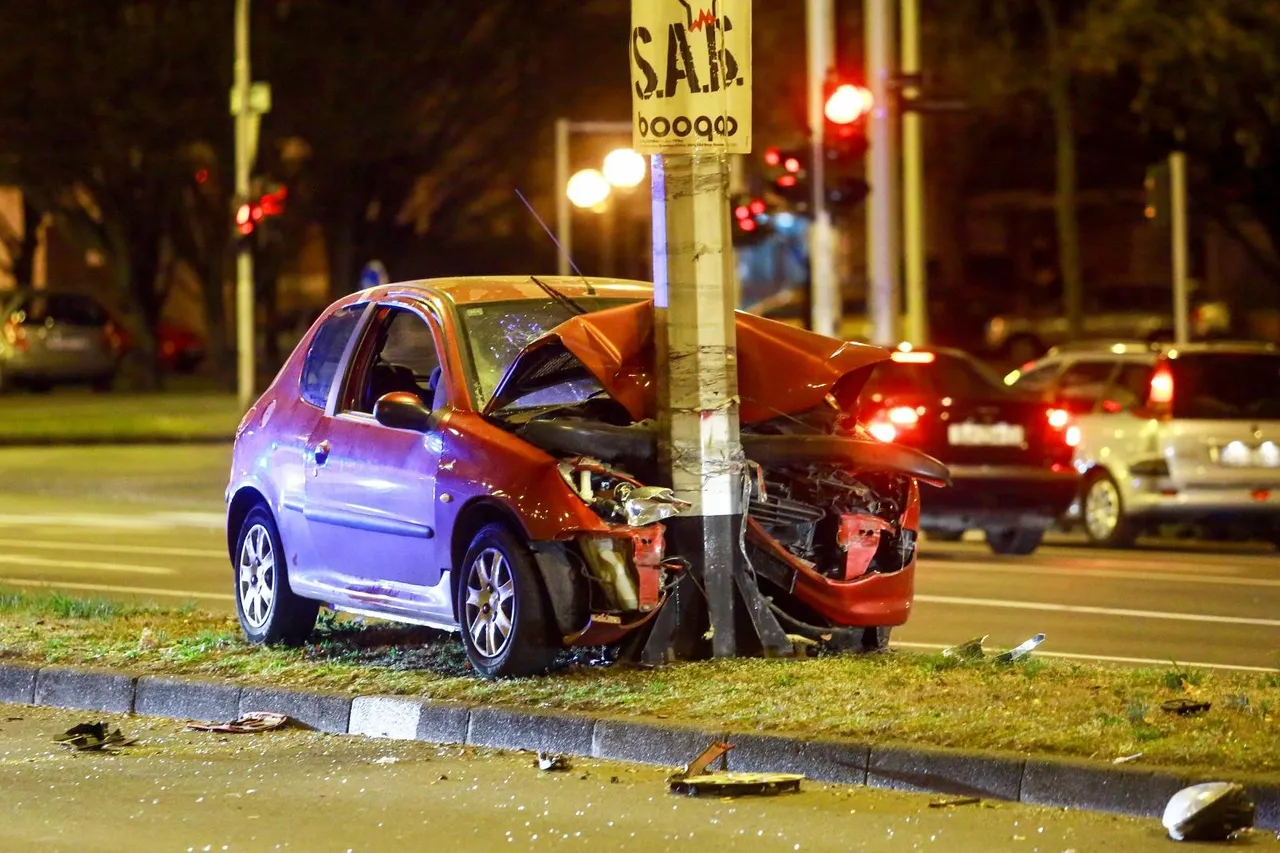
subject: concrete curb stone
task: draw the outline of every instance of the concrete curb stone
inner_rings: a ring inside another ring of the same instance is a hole
[[[136,676],[107,670],[52,666],[39,669],[36,678],[34,704],[76,709],[121,713],[129,713],[133,711]]]
[[[589,754],[597,758],[679,767],[692,761],[712,742],[724,739],[724,734],[686,726],[642,723],[610,719],[600,719],[595,724]],[[731,767],[736,752],[730,754]]]
[[[342,734],[348,734],[352,700],[349,696],[274,688],[244,687],[241,694],[238,713],[243,714],[255,711],[267,711],[286,714],[295,720],[319,731]]]
[[[387,696],[363,696],[352,699],[348,734],[403,740],[417,739],[418,728],[424,705],[422,701],[403,697]]]
[[[1130,767],[1101,767],[1080,761],[1028,758],[1023,776],[1021,801],[1025,803],[1078,808],[1155,817],[1161,814],[1169,798],[1180,789],[1194,783],[1192,779],[1162,771]]]
[[[2,664],[0,668],[0,702],[7,702],[25,704],[33,704],[35,700],[36,681],[39,667],[21,664]]]
[[[443,744],[466,744],[469,729],[471,709],[463,705],[447,703],[424,703],[419,718],[416,739]]]
[[[1025,760],[1021,758],[975,752],[971,753],[937,749],[893,746],[873,746],[870,750],[866,783],[871,786],[899,790],[934,792],[955,795],[976,796],[1014,801],[1019,801]]]
[[[468,745],[521,750],[545,750],[580,755],[591,755],[594,720],[576,716],[485,707],[471,709],[466,740]]]
[[[134,699],[134,713],[141,714],[213,722],[228,722],[238,717],[242,687],[234,684],[160,676],[146,676],[138,679]]]
[[[729,755],[729,768],[736,771],[800,773],[816,781],[832,783],[866,785],[870,746],[851,741],[831,740],[817,740],[807,741],[773,735],[729,733],[727,741],[736,747]]]

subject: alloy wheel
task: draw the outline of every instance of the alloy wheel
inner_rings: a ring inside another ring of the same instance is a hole
[[[1120,499],[1117,488],[1108,478],[1103,477],[1096,480],[1091,484],[1087,493],[1084,510],[1085,522],[1092,537],[1097,540],[1102,541],[1111,537],[1119,524],[1120,512]]]
[[[276,577],[275,558],[270,534],[263,524],[255,524],[243,538],[238,566],[238,593],[246,622],[254,629],[262,628],[268,622],[276,595]]]
[[[502,552],[495,548],[487,548],[476,556],[469,567],[466,584],[466,609],[464,629],[468,631],[477,653],[487,658],[496,658],[506,650],[513,632],[516,606],[515,588],[511,568]]]

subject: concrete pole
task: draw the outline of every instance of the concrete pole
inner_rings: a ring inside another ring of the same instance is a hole
[[[235,17],[235,34],[234,85],[237,108],[235,118],[235,195],[238,205],[248,200],[250,187],[250,173],[253,162],[250,94],[251,84],[249,49],[249,0],[236,0]],[[247,410],[255,398],[255,349],[253,257],[249,246],[242,244],[237,252],[236,317],[236,333],[238,362],[237,377],[238,400],[241,410]]]
[[[1175,339],[1178,344],[1186,344],[1189,338],[1188,251],[1188,227],[1186,173],[1186,155],[1182,152],[1172,152],[1169,158],[1172,258],[1175,331]]]
[[[558,254],[557,271],[560,276],[570,275],[570,260],[572,256],[572,212],[566,190],[569,178],[569,164],[570,122],[568,118],[557,118],[555,124],[555,187],[556,209],[556,232],[561,250]]]
[[[906,320],[905,339],[915,345],[924,345],[928,339],[927,256],[924,210],[925,205],[922,128],[922,120],[919,112],[908,110],[902,113],[903,201],[903,243],[906,301]],[[905,76],[920,73],[919,0],[900,0],[901,73]],[[915,86],[903,90],[904,100],[909,100],[919,94]]]
[[[657,359],[660,463],[677,495],[693,504],[688,514],[668,520],[668,552],[682,555],[700,575],[709,605],[712,651],[717,658],[737,653],[734,612],[739,605],[734,589],[742,517],[743,456],[739,435],[733,284],[733,256],[727,199],[729,172],[726,155],[714,152],[706,154],[668,155],[652,157],[652,196],[654,257],[655,351]]]
[[[833,64],[835,33],[832,0],[807,0],[807,65],[808,119],[811,137],[811,167],[809,177],[812,189],[812,224],[810,240],[811,329],[832,337],[838,333],[842,312],[842,299],[835,268],[835,243],[831,218],[826,201],[824,129],[825,82]]]
[[[864,0],[866,78],[875,103],[868,121],[869,145],[866,170],[871,189],[867,211],[868,292],[867,299],[874,343],[888,345],[897,343],[900,311],[900,248],[901,208],[899,196],[901,189],[898,167],[897,100],[890,86],[894,65],[892,32],[891,0]]]

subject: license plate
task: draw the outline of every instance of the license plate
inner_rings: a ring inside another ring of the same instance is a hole
[[[1021,446],[1024,442],[1025,436],[1023,426],[1005,423],[987,424],[961,423],[948,426],[948,440],[950,444],[962,446]]]

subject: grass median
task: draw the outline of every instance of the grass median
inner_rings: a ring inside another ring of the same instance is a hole
[[[1108,761],[1141,753],[1132,763],[1280,775],[1280,673],[1204,672],[1170,662],[1167,668],[1132,669],[1031,657],[1009,665],[903,653],[786,660],[728,660],[679,664],[652,670],[621,666],[593,666],[585,653],[544,678],[487,682],[470,674],[457,638],[425,629],[361,623],[324,616],[310,642],[300,649],[262,648],[243,643],[235,619],[202,611],[0,590],[0,660],[113,667],[144,673],[181,674],[357,694],[402,694],[431,699],[673,721],[747,731],[1046,754]],[[1174,698],[1210,702],[1210,710],[1189,717],[1163,711],[1161,704]]]
[[[234,395],[218,393],[118,393],[96,394],[78,391],[58,391],[46,394],[18,394],[0,398],[0,444],[102,443],[152,441],[231,441],[242,413]]]

